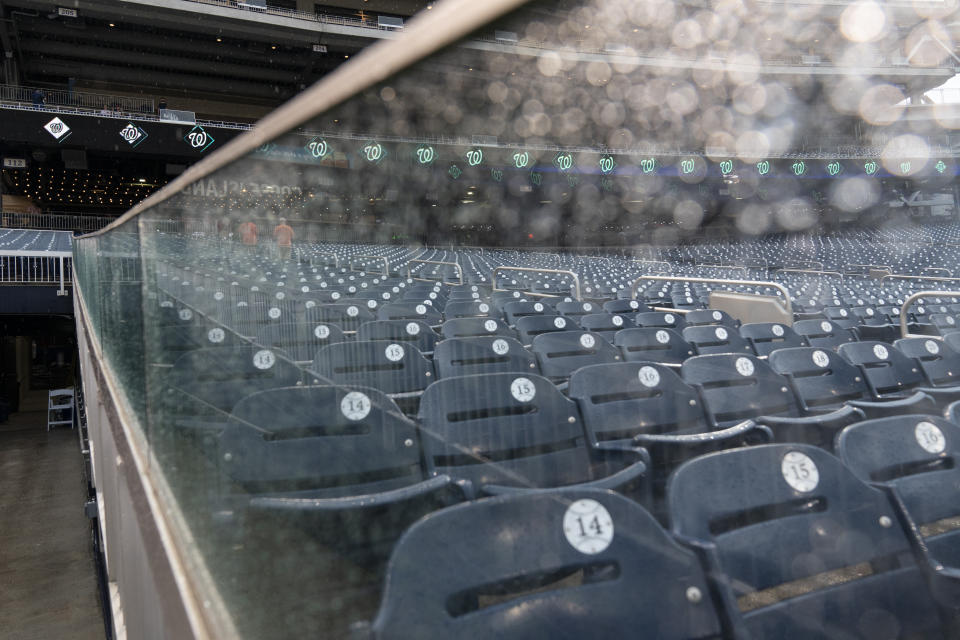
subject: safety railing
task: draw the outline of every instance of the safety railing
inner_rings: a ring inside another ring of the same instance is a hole
[[[767,281],[736,280],[681,276],[642,276],[635,279],[631,284],[631,299],[637,299],[637,294],[640,283],[646,280],[664,281],[673,282],[695,282],[711,284],[738,285],[758,287],[763,286],[776,289],[783,294],[783,300],[785,311],[788,315],[792,316],[792,305],[789,291],[783,284]]]
[[[889,274],[881,277],[881,282],[888,280],[915,280],[931,282],[960,282],[960,278],[951,277],[935,276],[912,275],[902,274]]]
[[[444,282],[444,284],[456,284],[459,286],[463,286],[463,271],[459,264],[452,262],[444,261],[416,260],[412,260],[407,263],[407,279],[413,278],[412,279],[428,281],[433,281],[433,279],[421,277],[414,277],[412,274],[412,270],[411,266],[415,263],[424,264],[445,265],[454,267],[457,269],[458,279],[458,283],[448,283]],[[440,280],[443,281],[442,275]]]
[[[362,269],[356,269],[355,266],[356,261],[363,260],[383,261],[383,267],[382,274],[384,278],[389,277],[389,265],[388,260],[385,256],[363,255],[358,255],[352,257],[349,263],[349,267],[351,271],[366,271],[366,268]]]
[[[75,231],[87,233],[102,228],[114,220],[114,216],[89,216],[70,214],[33,213],[11,212],[5,211],[0,214],[0,228],[34,229],[49,230]]]
[[[843,281],[845,276],[844,274],[836,271],[829,271],[814,269],[807,269],[786,268],[782,269],[779,269],[774,272],[774,276],[783,273],[794,273],[818,275],[825,276],[836,277]]]
[[[58,295],[68,295],[65,286],[72,283],[72,254],[67,252],[0,251],[0,285],[59,285]]]
[[[497,276],[499,272],[505,271],[535,273],[551,273],[571,276],[574,288],[573,293],[576,300],[581,300],[581,287],[579,278],[577,274],[571,271],[545,268],[535,268],[503,266],[499,266],[494,268],[492,273],[493,291],[504,291],[508,289],[497,288]],[[535,294],[533,295],[554,296],[562,294]]]
[[[917,300],[924,297],[937,296],[945,296],[960,297],[960,291],[932,290],[923,290],[915,293],[906,298],[901,306],[899,316],[899,324],[901,337],[932,337],[925,334],[913,334],[909,333],[907,317],[910,305]]]
[[[153,113],[155,109],[154,99],[150,98],[123,96],[62,89],[53,89],[4,84],[0,84],[0,101],[27,103],[31,105],[50,105],[87,108],[96,110],[105,109],[116,111],[147,113]]]

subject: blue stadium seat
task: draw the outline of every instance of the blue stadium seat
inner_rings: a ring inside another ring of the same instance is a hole
[[[621,348],[625,361],[636,362],[656,362],[670,366],[679,367],[683,361],[695,354],[693,347],[683,339],[681,335],[672,329],[646,327],[626,328],[614,335],[614,344]]]
[[[514,300],[505,304],[503,308],[504,315],[506,320],[509,325],[514,326],[520,318],[531,316],[538,316],[546,314],[553,314],[553,308],[547,303],[541,300],[533,301],[518,301]]]
[[[441,327],[441,334],[443,338],[479,337],[495,335],[515,338],[517,334],[500,320],[489,318],[459,318],[445,321]]]
[[[336,324],[310,323],[293,323],[271,324],[263,326],[257,336],[257,344],[273,349],[278,349],[287,353],[297,362],[311,361],[322,346],[344,341],[343,331]]]
[[[778,349],[793,347],[802,347],[807,345],[806,341],[785,324],[772,322],[765,322],[761,323],[746,323],[741,326],[739,332],[741,336],[749,341],[755,353],[759,356],[763,357]]]
[[[668,312],[653,311],[651,312],[641,312],[635,315],[635,324],[639,327],[665,328],[680,331],[685,327],[685,323],[683,315],[678,313]]]
[[[698,309],[689,312],[684,317],[685,322],[688,327],[696,326],[715,325],[720,325],[736,329],[740,326],[740,321],[733,318],[726,312],[714,309]]]
[[[594,451],[587,446],[580,417],[574,402],[563,396],[556,386],[541,376],[529,374],[499,373],[448,378],[437,381],[425,391],[420,406],[419,417],[427,469],[435,474],[449,475],[462,484],[470,497],[474,496],[571,485],[586,485],[617,489],[643,499],[649,496],[647,456],[644,451]]]
[[[537,336],[546,333],[576,330],[578,327],[574,319],[561,316],[544,314],[540,315],[523,316],[517,319],[515,325],[519,340],[526,345],[530,345]]]
[[[390,304],[380,306],[377,311],[377,320],[421,320],[431,326],[436,326],[441,324],[443,320],[442,313],[434,307],[421,302],[403,302]]]
[[[895,512],[882,492],[865,484],[830,454],[811,445],[771,444],[714,453],[685,462],[670,479],[668,493],[672,532],[700,550],[718,603],[724,613],[728,636],[739,638],[806,638],[943,637],[941,617]]]
[[[388,341],[415,346],[421,353],[428,353],[433,351],[440,337],[434,331],[431,326],[422,320],[377,320],[362,324],[358,329],[356,337],[357,341]]]
[[[938,410],[931,396],[918,391],[908,396],[881,400],[873,400],[868,385],[859,369],[831,350],[811,347],[780,349],[770,355],[768,362],[773,370],[786,377],[802,408],[807,413],[816,413],[835,409],[846,404],[859,410],[868,418],[910,413],[932,413]]]
[[[939,407],[943,407],[953,401],[960,399],[960,387],[949,388],[928,386],[918,362],[906,356],[895,347],[889,344],[873,341],[844,344],[838,350],[839,354],[859,368],[867,382],[875,399],[907,396],[919,391],[926,393],[936,401]]]
[[[612,343],[617,332],[627,327],[631,327],[632,323],[630,317],[614,314],[602,313],[584,315],[579,317],[579,326],[583,329],[597,334],[601,336],[607,341]]]
[[[535,356],[524,348],[516,339],[503,336],[483,336],[479,337],[446,339],[437,344],[433,360],[438,377],[443,378],[474,374],[511,372],[518,373],[540,373]]]
[[[836,350],[842,344],[856,341],[856,336],[848,330],[843,328],[828,320],[822,319],[795,320],[792,328],[799,335],[806,339],[810,346],[826,349]]]
[[[699,326],[688,326],[684,328],[682,333],[684,340],[692,346],[698,355],[728,353],[740,353],[754,355],[754,351],[749,341],[741,336],[736,329],[727,326],[715,325],[703,325]]]
[[[380,392],[366,387],[303,386],[268,390],[249,395],[236,405],[219,441],[220,469],[228,485],[223,502],[237,510],[240,521],[251,514],[293,517],[324,543],[343,548],[352,556],[386,558],[399,535],[420,516],[464,499],[449,477],[436,475],[428,479],[422,465],[417,426],[402,415],[396,405]]]
[[[598,334],[586,331],[561,331],[541,334],[534,338],[531,349],[537,358],[542,375],[555,380],[567,379],[576,369],[587,365],[617,362],[623,360],[620,350],[605,340]]]
[[[805,415],[785,378],[773,371],[767,363],[753,356],[730,354],[716,354],[693,357],[685,361],[681,368],[683,380],[698,390],[711,429],[726,428],[748,419],[769,426],[778,442],[804,442],[831,447],[834,436],[839,429],[862,418],[862,413],[851,407],[845,406],[825,414]]]
[[[908,535],[914,536],[914,549],[924,561],[919,565],[929,573],[934,593],[943,604],[953,610],[960,609],[960,528],[956,525],[960,514],[960,469],[954,464],[960,454],[960,426],[943,418],[924,415],[905,415],[866,421],[849,426],[837,436],[837,452],[842,461],[862,480],[884,489],[897,509]]]
[[[451,638],[477,640],[494,636],[508,640],[608,638],[624,638],[646,629],[662,640],[712,639],[720,637],[720,622],[708,594],[708,585],[696,556],[673,541],[641,506],[611,491],[566,489],[523,495],[499,496],[445,509],[418,521],[400,540],[388,566],[382,605],[371,630],[373,637],[384,640],[396,638]]]

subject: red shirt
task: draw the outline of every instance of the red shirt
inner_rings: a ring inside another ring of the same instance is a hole
[[[252,222],[245,222],[240,225],[239,230],[241,237],[242,243],[246,245],[255,245],[257,242],[257,226]]]
[[[294,236],[294,233],[291,227],[285,224],[281,224],[275,227],[273,234],[277,242],[278,246],[283,246],[290,247]]]

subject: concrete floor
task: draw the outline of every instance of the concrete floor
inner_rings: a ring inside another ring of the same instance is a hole
[[[77,431],[62,427],[46,432],[46,411],[24,411],[10,416],[10,421],[0,425],[0,639],[9,640],[104,639],[105,635],[98,593],[89,522],[83,513],[86,491]],[[37,403],[24,403],[26,409]]]

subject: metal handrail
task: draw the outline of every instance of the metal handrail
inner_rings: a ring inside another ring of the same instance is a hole
[[[931,271],[936,272],[945,272],[945,277],[953,277],[952,273],[949,269],[945,268],[928,267],[921,270],[921,276]]]
[[[354,268],[354,261],[360,259],[374,259],[383,261],[383,270],[382,274],[385,278],[389,276],[389,264],[387,259],[385,256],[365,255],[358,255],[352,257],[349,264],[351,271],[360,271]]]
[[[903,274],[889,274],[881,278],[881,282],[888,279],[918,280],[952,282],[960,282],[960,278],[954,277],[930,276],[918,276]]]
[[[748,273],[748,269],[743,266],[732,265],[712,264],[699,264],[697,268],[706,269],[706,268],[713,269],[719,269],[734,270],[741,271],[745,277]]]
[[[843,270],[844,274],[851,275],[865,275],[855,271],[852,272],[848,269],[852,267],[860,268],[864,268],[868,270],[872,269],[892,271],[892,266],[888,265],[859,264],[851,264],[853,263],[844,265]]]
[[[843,281],[844,277],[845,277],[843,273],[835,271],[828,271],[809,269],[801,269],[785,268],[776,270],[773,274],[788,273],[802,273],[822,275],[837,276]]]
[[[459,264],[454,262],[423,260],[416,259],[408,262],[407,265],[407,279],[411,278],[411,265],[414,263],[428,264],[447,265],[456,267],[459,279],[458,287],[463,285],[463,271]],[[417,280],[426,281],[431,280],[426,278],[412,278]]]
[[[907,313],[909,306],[916,300],[923,297],[936,296],[949,296],[960,297],[960,291],[928,290],[924,290],[913,294],[908,297],[901,306],[899,316],[900,333],[902,338],[911,337],[935,337],[922,334],[910,334],[908,330]]]
[[[642,276],[631,282],[631,298],[637,300],[638,285],[644,280],[655,279],[660,281],[681,282],[694,282],[719,284],[755,286],[765,286],[774,288],[783,293],[785,310],[791,317],[793,313],[791,300],[789,290],[781,284],[768,281],[760,281],[720,279],[696,277],[674,276],[664,276],[653,278],[649,276]]]
[[[498,266],[493,269],[492,276],[493,291],[506,291],[509,289],[502,289],[497,287],[496,283],[497,273],[500,271],[513,271],[537,273],[546,273],[563,274],[573,276],[575,291],[574,296],[577,301],[581,301],[581,290],[580,281],[578,275],[572,271],[542,268],[511,267],[509,266]]]

